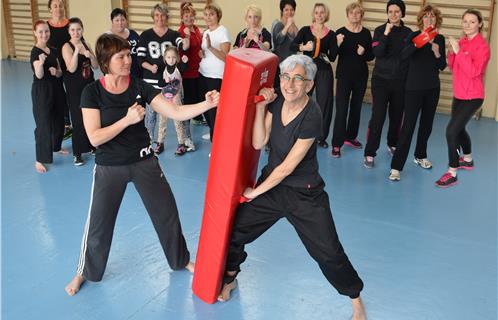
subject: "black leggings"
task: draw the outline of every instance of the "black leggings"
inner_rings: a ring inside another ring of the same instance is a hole
[[[470,137],[465,128],[465,127],[475,113],[483,104],[483,99],[462,100],[455,98],[453,98],[451,117],[446,129],[446,136],[448,147],[449,168],[458,168],[459,164],[459,158],[458,151],[461,147],[463,154],[471,154],[471,142]]]
[[[416,148],[414,154],[415,158],[422,159],[427,158],[427,143],[432,131],[433,122],[440,95],[440,87],[432,89],[411,91],[406,91],[405,96],[405,108],[401,131],[395,153],[391,163],[391,168],[402,171],[408,155],[413,134],[416,126],[419,113],[420,117]]]
[[[342,147],[345,139],[354,140],[357,138],[359,128],[361,111],[364,96],[366,89],[368,79],[366,78],[358,80],[342,79],[337,79],[336,96],[336,114],[334,122],[332,145],[334,147]]]
[[[200,92],[202,98],[208,92],[212,90],[216,90],[219,92],[221,89],[222,79],[204,77],[203,75],[200,75]],[[213,141],[215,124],[217,111],[217,106],[205,112],[204,115],[210,129],[210,140]]]
[[[226,266],[226,272],[234,271],[238,274],[241,265],[248,255],[244,250],[245,245],[253,242],[281,218],[285,217],[293,226],[309,254],[318,264],[323,274],[339,293],[354,298],[358,298],[363,287],[363,283],[345,253],[337,235],[330,207],[327,193],[320,187],[308,189],[304,188],[298,188],[282,185],[278,185],[250,202],[242,204],[237,210],[229,247]],[[228,283],[232,281],[234,277],[226,277],[223,282]]]
[[[184,78],[182,82],[183,85],[184,95],[183,103],[186,105],[191,104],[195,104],[202,101],[203,100],[200,96],[199,77],[195,78]],[[201,114],[197,116],[192,119],[194,119],[200,121],[203,119]]]

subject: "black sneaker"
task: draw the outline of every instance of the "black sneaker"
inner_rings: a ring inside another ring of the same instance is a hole
[[[332,157],[337,158],[341,157],[341,148],[339,147],[333,147],[331,153]]]
[[[460,157],[459,160],[459,164],[458,169],[469,170],[473,170],[474,168],[474,162],[473,160],[469,161],[465,161],[463,157]]]
[[[443,188],[447,188],[452,186],[458,183],[458,181],[457,176],[453,176],[451,173],[447,172],[440,178],[440,179],[435,182],[436,186]]]
[[[157,155],[161,154],[164,150],[164,143],[159,143],[159,141],[156,145],[155,150],[154,148],[154,153]]]
[[[73,131],[71,126],[70,125],[66,125],[65,128],[63,138],[63,140],[66,140],[72,137],[72,131]]]
[[[74,165],[76,166],[80,166],[84,164],[84,160],[83,162],[82,157],[81,155],[75,155],[73,158]]]
[[[319,140],[318,142],[318,146],[320,146],[322,148],[328,148],[328,146],[329,146],[327,142],[322,140]]]
[[[180,156],[184,155],[187,151],[187,149],[185,145],[183,144],[179,144],[177,147],[176,152],[175,150],[175,155]]]

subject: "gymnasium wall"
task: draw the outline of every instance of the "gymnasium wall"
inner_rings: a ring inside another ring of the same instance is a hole
[[[112,8],[122,5],[120,0],[89,0],[83,1],[69,0],[69,10],[70,16],[79,16],[85,24],[85,37],[93,47],[98,36],[103,32],[109,30],[110,26],[109,15]],[[273,20],[279,17],[278,0],[216,0],[223,12],[221,23],[228,28],[234,41],[237,33],[245,27],[244,18],[245,7],[250,4],[255,4],[261,7],[263,12],[263,25],[269,29]],[[491,45],[492,56],[486,77],[486,97],[483,108],[483,116],[498,119],[498,60],[497,55],[498,47],[498,6],[495,6]],[[334,30],[346,24],[345,8],[352,0],[324,1],[329,4],[331,11],[329,25]],[[297,0],[296,21],[298,26],[309,25],[311,21],[311,13],[314,1],[301,1]],[[2,37],[1,58],[6,58],[8,54],[3,15],[2,13],[1,29]],[[198,18],[202,20],[202,12],[198,12]]]
[[[4,59],[8,57],[8,48],[6,32],[4,15],[3,12],[3,6],[1,6],[0,9],[0,19],[1,39],[1,59]]]

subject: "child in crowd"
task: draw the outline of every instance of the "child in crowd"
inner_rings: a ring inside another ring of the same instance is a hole
[[[185,55],[180,59],[178,50],[175,46],[170,46],[164,52],[163,56],[166,67],[163,73],[163,81],[158,82],[162,88],[162,93],[165,97],[167,99],[178,105],[182,104],[183,99],[182,72],[186,70],[188,59]],[[180,156],[189,151],[195,151],[195,146],[192,140],[190,130],[190,124],[189,120],[183,121],[178,121],[174,121],[178,139],[178,146],[175,152],[176,155]],[[168,118],[160,117],[159,125],[158,140],[163,142]]]

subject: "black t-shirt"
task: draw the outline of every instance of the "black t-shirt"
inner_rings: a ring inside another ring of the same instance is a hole
[[[165,66],[163,55],[166,48],[172,46],[179,48],[183,48],[183,41],[180,35],[177,31],[170,29],[162,36],[157,35],[152,28],[142,32],[139,39],[139,45],[137,52],[138,61],[141,67],[143,62],[148,62],[149,64],[158,66],[158,71],[154,74],[143,67],[143,77],[147,82],[157,86],[158,81],[163,78],[162,77]]]
[[[269,105],[268,111],[272,113],[272,124],[269,143],[271,147],[269,155],[268,164],[262,169],[262,175],[266,179],[275,168],[283,162],[298,139],[306,139],[315,138],[315,141],[303,159],[297,166],[294,171],[281,182],[281,184],[294,187],[305,188],[312,188],[323,184],[324,183],[319,173],[319,169],[316,152],[317,152],[317,142],[316,138],[320,137],[322,133],[322,116],[319,105],[311,98],[303,110],[289,123],[283,127],[281,116],[284,101],[283,97],[279,97],[276,101]]]
[[[131,55],[132,59],[131,74],[132,75],[138,78],[142,78],[142,69],[140,65],[139,64],[137,54],[137,49],[139,45],[139,36],[137,32],[132,29],[129,29],[129,35],[127,39],[127,40],[131,47]]]
[[[319,51],[320,55],[313,60],[317,66],[318,70],[332,70],[329,63],[325,59],[324,61],[324,56],[326,56],[330,62],[334,62],[336,58],[338,49],[337,44],[336,33],[330,29],[329,31],[324,37],[320,39],[320,44]],[[303,26],[298,32],[291,45],[291,51],[296,52],[299,50],[299,45],[302,44],[306,45],[308,41],[312,41],[314,45],[313,51],[306,51],[302,53],[308,56],[313,57],[317,44],[318,39],[313,34],[310,26]]]
[[[360,32],[356,33],[349,31],[345,26],[336,31],[336,34],[344,34],[344,39],[338,50],[338,61],[336,71],[336,78],[353,80],[366,79],[368,78],[368,70],[367,61],[373,60],[374,56],[372,50],[372,39],[370,31],[366,28],[364,26]],[[357,50],[360,44],[365,50],[364,55],[358,55]]]
[[[45,51],[35,46],[34,46],[31,51],[30,64],[33,71],[34,72],[33,62],[39,60],[39,55],[43,53],[47,56],[43,66],[44,71],[44,75],[42,79],[37,78],[35,74],[33,74],[33,80],[35,81],[52,80],[57,78],[51,75],[48,69],[51,67],[58,68],[57,61],[57,50],[53,48],[49,48],[50,52],[48,55]]]
[[[439,72],[446,68],[445,37],[439,34],[435,37],[434,42],[439,45],[440,58],[436,58],[432,50],[432,46],[429,42],[419,49],[417,49],[411,40],[421,33],[418,31],[414,32],[407,38],[406,45],[401,54],[403,59],[408,59],[408,71],[406,85],[406,90],[421,90],[432,89],[440,87]]]
[[[102,85],[101,81],[97,80],[87,85],[83,91],[81,98],[81,108],[100,109],[101,128],[109,126],[126,116],[129,107],[136,102],[145,107],[145,103],[150,103],[160,92],[142,80],[131,77],[128,89],[124,92],[120,94],[113,94],[108,92]],[[150,145],[150,138],[145,126],[144,119],[139,123],[129,126],[111,140],[99,146],[96,152],[96,164],[109,166],[114,165],[125,165],[137,162],[153,156],[153,151]]]
[[[64,44],[70,40],[70,36],[68,31],[69,23],[64,26],[60,27],[55,27],[48,23],[49,28],[50,32],[50,37],[48,41],[48,46],[56,48],[58,53],[57,57],[60,63],[62,71],[65,71],[66,69],[65,63],[62,56],[62,48]]]
[[[238,33],[236,40],[234,44],[234,47],[244,48],[244,42],[246,37],[247,39],[247,35],[248,29],[245,29]],[[270,50],[271,48],[271,35],[269,31],[265,28],[264,27],[259,35],[259,42],[263,43],[267,41],[270,45]],[[248,45],[247,48],[253,48],[260,49],[259,45],[253,40],[251,40]]]

